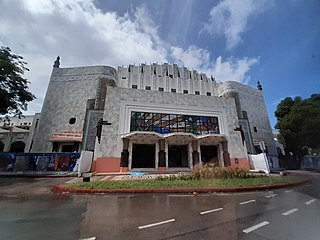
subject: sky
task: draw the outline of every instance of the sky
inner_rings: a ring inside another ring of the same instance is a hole
[[[272,127],[277,123],[274,115],[277,105],[283,98],[299,96],[307,98],[314,93],[320,93],[320,0],[200,0],[155,0],[149,1],[107,0],[0,0],[0,45],[10,47],[14,53],[23,56],[30,71],[25,73],[25,77],[30,81],[30,90],[38,98],[29,104],[27,114],[40,113],[52,69],[53,63],[57,56],[61,57],[61,67],[73,67],[99,65],[104,65],[116,67],[124,65],[156,62],[161,63],[170,62],[214,76],[218,82],[237,81],[256,88],[258,80],[261,84]]]

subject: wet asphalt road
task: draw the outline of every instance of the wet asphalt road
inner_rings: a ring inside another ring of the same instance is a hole
[[[221,239],[261,239],[320,240],[320,174],[309,173],[313,179],[312,183],[292,189],[283,189],[270,192],[262,192],[227,194],[200,194],[196,195],[158,194],[116,195],[80,195],[56,194],[51,192],[52,185],[70,180],[67,179],[0,178],[0,239],[83,239],[95,237],[99,239]]]

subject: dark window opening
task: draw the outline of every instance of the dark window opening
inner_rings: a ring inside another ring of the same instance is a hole
[[[162,91],[163,93],[164,89],[163,87],[159,87],[159,91]]]
[[[188,167],[188,145],[169,145],[168,148],[168,165],[173,168],[176,167]]]
[[[25,147],[25,143],[21,141],[15,141],[17,142],[13,142],[10,147],[10,152],[24,152]]]
[[[155,168],[155,144],[133,144],[132,151],[132,168]]]
[[[248,119],[247,111],[242,111],[242,114],[244,119]]]
[[[176,91],[176,89],[170,89],[172,90],[170,91],[175,93]]]
[[[201,155],[201,160],[203,164],[209,163],[213,163],[214,165],[219,166],[218,155],[218,151],[217,146],[213,145],[202,145],[201,147],[200,145]]]
[[[74,146],[72,145],[63,145],[61,151],[62,152],[73,152]]]
[[[188,94],[188,90],[183,90],[183,92],[184,94]]]
[[[137,85],[132,85],[132,89],[137,89]]]
[[[151,90],[151,86],[146,86],[146,90]]]
[[[254,132],[257,132],[257,128],[255,127],[253,127]]]
[[[126,79],[126,77],[122,77],[122,79]]]
[[[211,92],[207,92],[206,94],[207,96],[211,96]]]
[[[200,92],[199,91],[195,91],[195,95],[200,95]]]
[[[75,124],[76,120],[77,119],[73,117],[69,119],[69,124],[72,124],[70,125]]]

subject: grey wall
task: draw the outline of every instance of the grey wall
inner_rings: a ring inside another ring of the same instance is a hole
[[[52,152],[52,143],[49,141],[53,135],[55,133],[63,131],[82,131],[86,112],[87,100],[96,98],[99,79],[104,77],[116,79],[116,72],[113,68],[105,66],[97,66],[93,67],[61,68],[53,68],[51,77],[44,102],[38,126],[37,135],[34,142],[34,146],[32,152]],[[69,124],[69,118],[76,117],[76,121],[74,125]]]
[[[219,95],[223,96],[225,94],[229,92],[237,92],[239,96],[240,104],[241,111],[246,111],[247,113],[254,144],[260,141],[264,141],[268,148],[270,154],[274,154],[277,155],[275,144],[269,118],[262,91],[257,90],[237,82],[226,82],[219,85],[218,89]],[[252,129],[255,127],[257,128],[257,133]]]
[[[102,133],[101,144],[96,144],[95,153],[95,158],[100,157],[119,157],[122,150],[122,144],[121,135],[129,132],[128,124],[130,123],[130,115],[127,110],[131,107],[137,107],[142,110],[167,113],[175,110],[181,113],[197,115],[193,113],[204,114],[210,112],[217,113],[220,118],[220,131],[227,136],[229,148],[230,157],[246,158],[246,148],[242,145],[241,136],[239,132],[234,131],[234,123],[237,119],[237,117],[234,100],[229,98],[225,98],[172,93],[151,91],[145,90],[108,87],[106,101],[104,116],[104,120],[109,121],[112,125],[103,127]]]

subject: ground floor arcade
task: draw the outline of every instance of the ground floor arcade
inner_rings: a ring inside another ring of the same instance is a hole
[[[217,134],[211,134],[199,136],[186,133],[180,133],[160,134],[152,132],[132,132],[122,136],[123,148],[121,153],[120,170],[123,171],[157,171],[161,172],[168,171],[184,171],[191,170],[194,166],[198,164],[213,163],[217,166],[229,166],[230,162],[227,139],[225,135]]]

